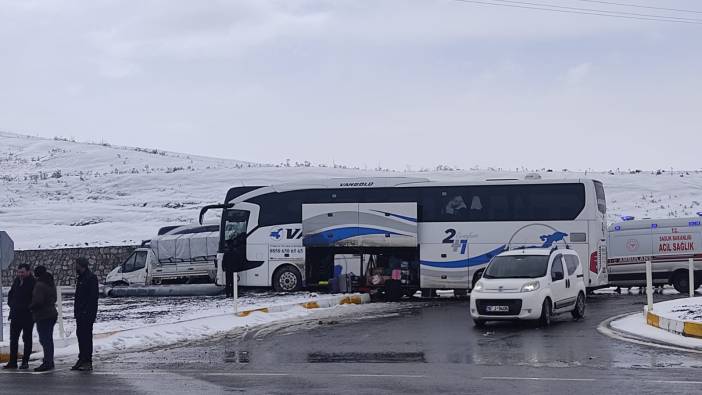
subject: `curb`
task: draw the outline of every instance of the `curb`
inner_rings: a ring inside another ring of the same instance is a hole
[[[649,311],[646,311],[646,320],[648,325],[673,333],[684,336],[698,338],[702,339],[702,323],[666,318]]]
[[[702,348],[687,347],[663,342],[637,334],[612,327],[611,324],[612,322],[632,315],[636,315],[641,313],[632,313],[630,312],[607,318],[598,325],[597,331],[606,336],[615,339],[641,345],[655,347],[663,349],[702,354]]]
[[[328,308],[339,305],[356,304],[362,304],[369,303],[371,300],[369,294],[363,294],[357,293],[355,294],[344,295],[326,296],[318,297],[314,300],[303,302],[298,302],[268,307],[245,310],[236,313],[236,316],[245,317],[255,312],[268,313],[283,312],[299,306],[306,309]]]

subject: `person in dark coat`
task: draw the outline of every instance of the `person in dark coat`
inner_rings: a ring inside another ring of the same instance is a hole
[[[35,280],[31,273],[30,266],[26,264],[19,264],[17,271],[17,275],[11,286],[8,297],[10,328],[10,358],[8,364],[3,367],[3,369],[17,369],[19,339],[21,334],[24,346],[22,361],[19,369],[27,369],[29,358],[32,352],[32,335],[34,323],[29,307],[32,300],[32,294],[35,284]]]
[[[36,281],[32,297],[32,302],[30,306],[37,328],[40,344],[42,345],[44,356],[42,364],[33,370],[37,372],[49,371],[54,369],[54,352],[53,331],[57,320],[58,314],[56,307],[57,295],[57,291],[53,277],[44,266],[38,266],[34,269]]]
[[[70,370],[88,371],[92,371],[93,335],[93,326],[96,320],[98,305],[99,288],[97,277],[89,270],[89,261],[85,258],[81,257],[76,259],[76,270],[78,275],[74,300],[74,314],[77,326],[76,330],[79,346],[79,359]]]

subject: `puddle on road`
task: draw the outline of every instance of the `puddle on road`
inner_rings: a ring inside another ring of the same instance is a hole
[[[325,353],[317,352],[307,354],[307,361],[310,363],[398,363],[417,362],[426,363],[424,352],[387,352],[365,353]]]

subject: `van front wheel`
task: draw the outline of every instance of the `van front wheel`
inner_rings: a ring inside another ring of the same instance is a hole
[[[578,320],[584,318],[585,314],[585,298],[583,294],[579,293],[576,301],[574,309],[571,313],[574,319]]]
[[[542,307],[541,315],[538,321],[539,326],[543,327],[547,327],[551,325],[552,307],[551,300],[548,298],[544,300]]]

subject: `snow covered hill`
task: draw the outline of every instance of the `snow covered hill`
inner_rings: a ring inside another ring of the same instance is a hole
[[[153,236],[160,226],[196,222],[200,206],[222,201],[228,187],[239,185],[266,185],[303,179],[338,177],[406,175],[427,177],[434,180],[482,180],[488,178],[510,177],[523,178],[526,173],[487,170],[419,172],[370,171],[321,167],[275,167],[237,161],[194,156],[150,149],[81,143],[59,139],[47,139],[0,132],[0,228],[9,232],[15,240],[17,249],[24,249],[133,244]],[[604,181],[607,194],[610,220],[615,221],[622,215],[633,215],[637,217],[663,217],[690,216],[702,211],[702,172],[667,172],[657,175],[651,172],[625,173],[541,172],[543,178],[565,178],[592,177]]]

